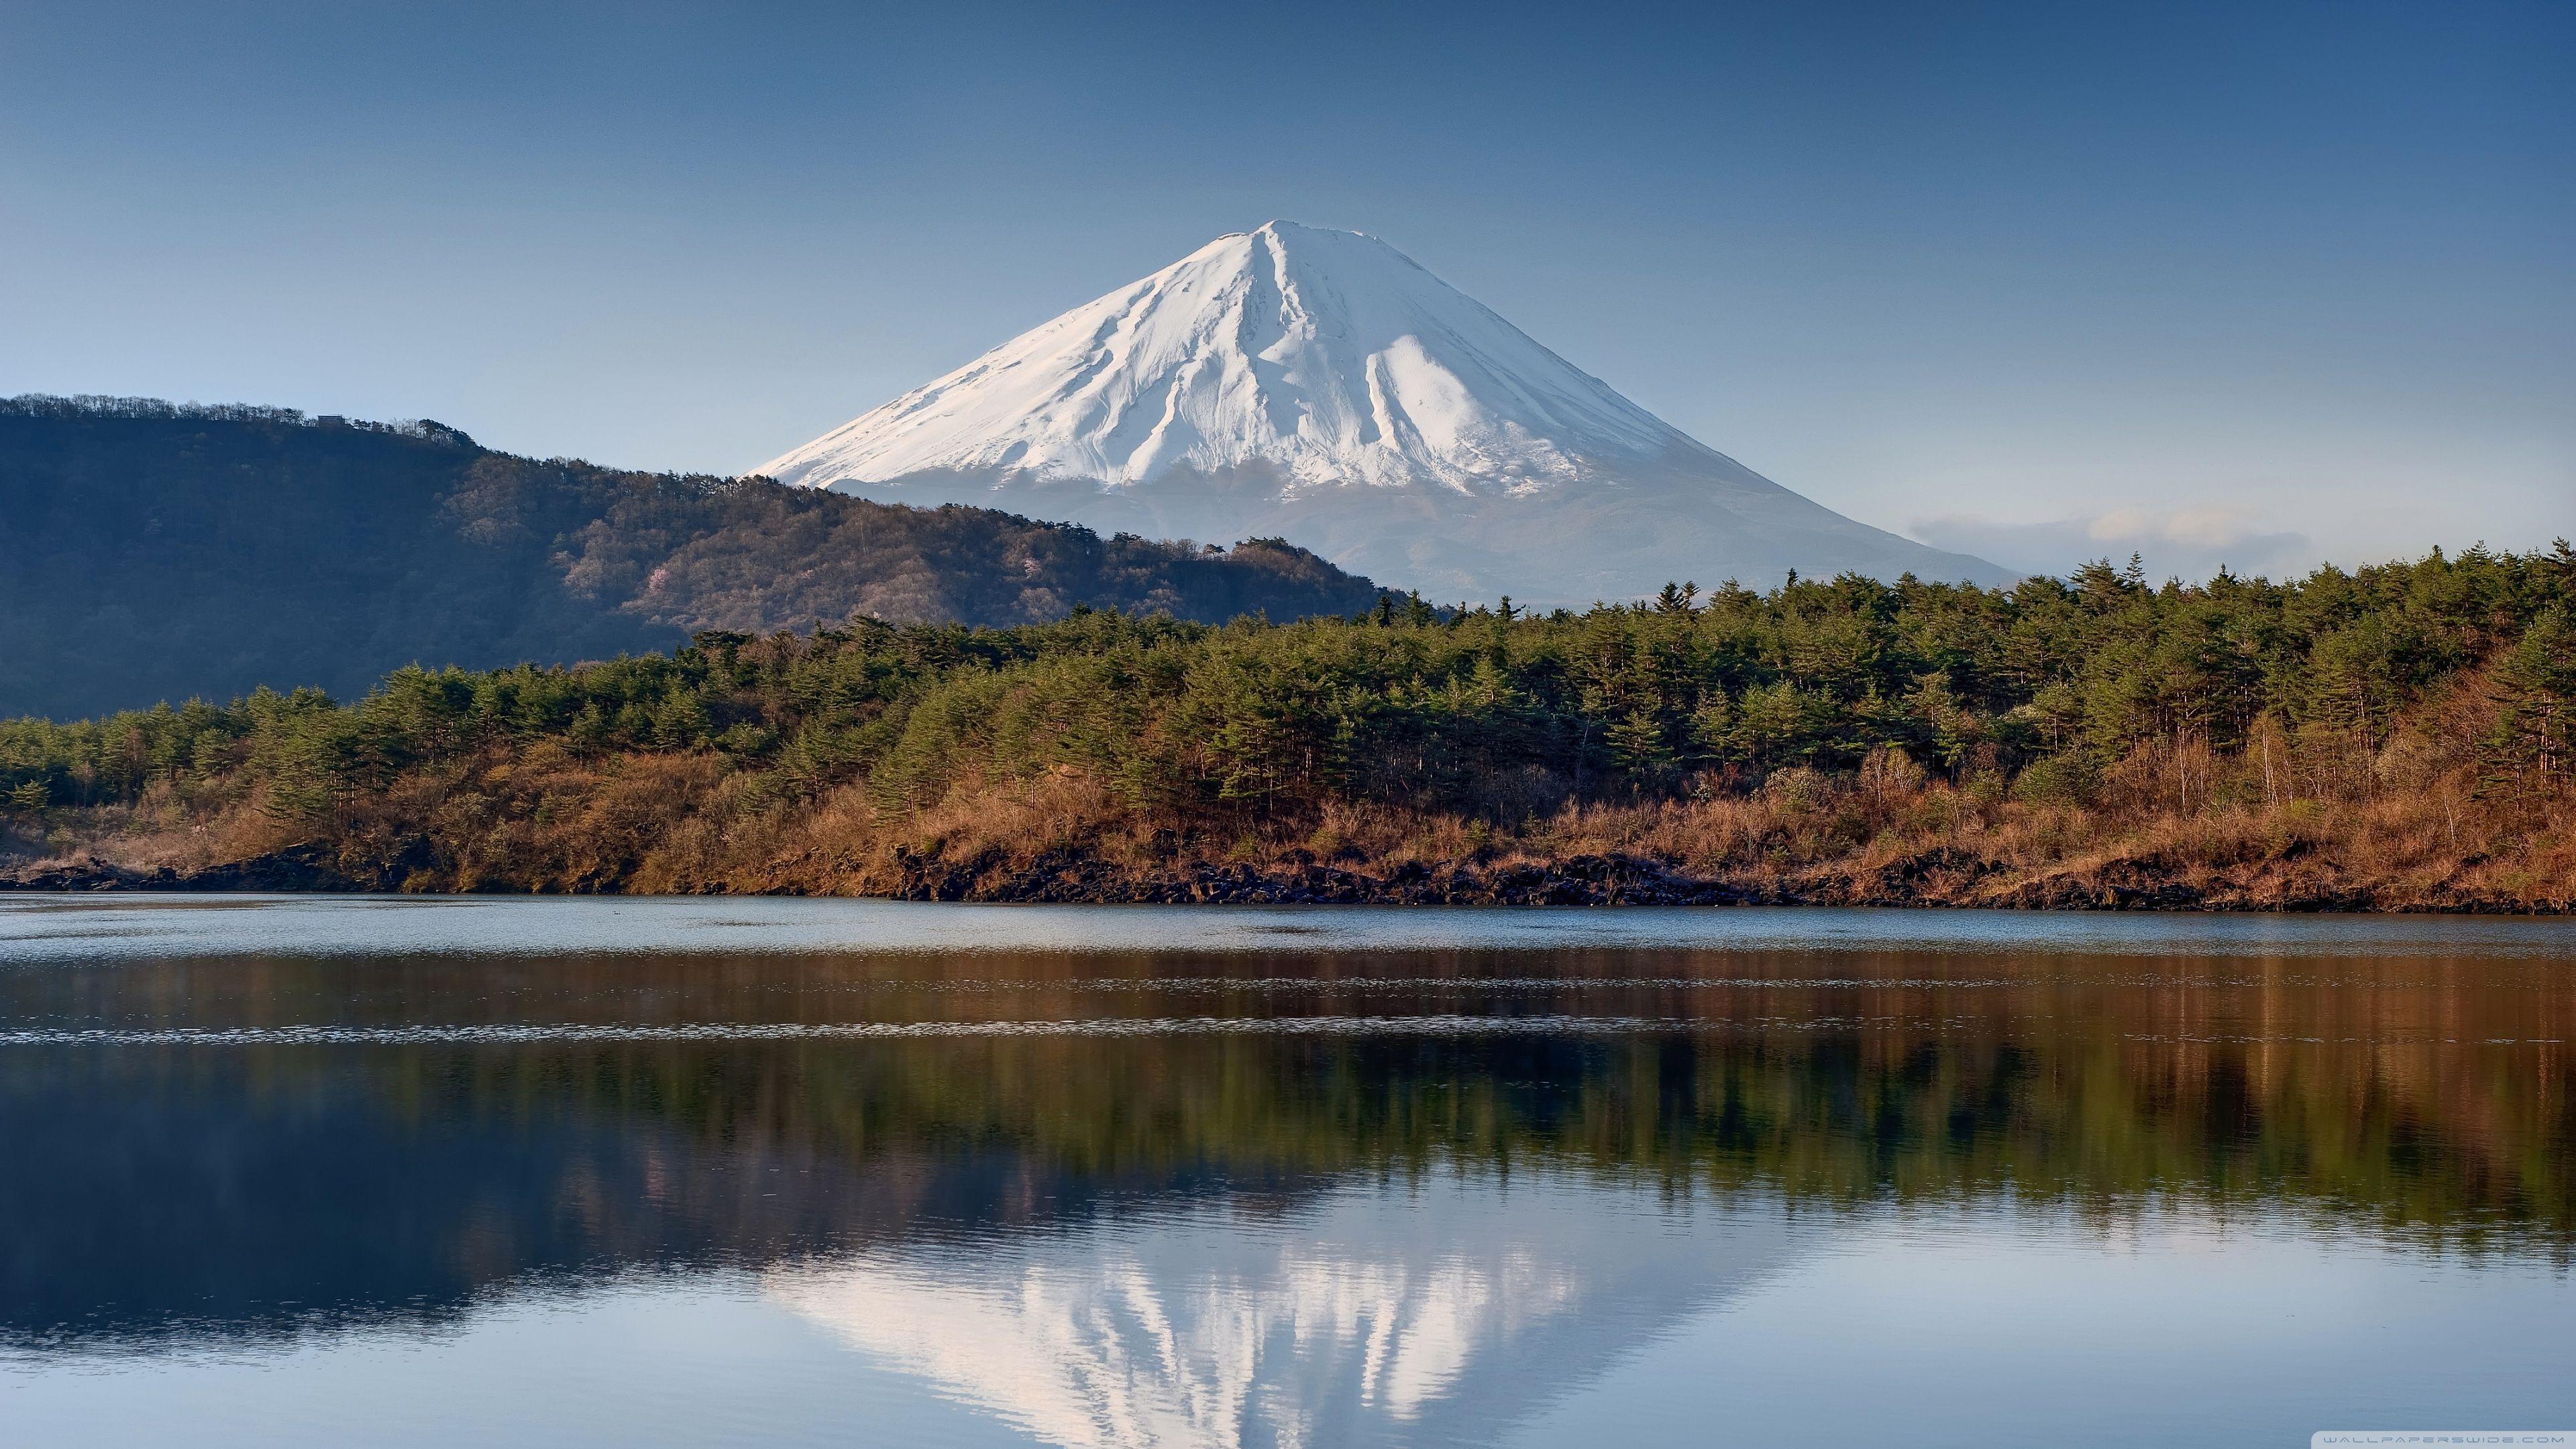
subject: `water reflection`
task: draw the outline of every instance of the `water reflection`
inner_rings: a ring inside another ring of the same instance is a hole
[[[1438,1172],[1390,1199],[1369,1185],[1324,1191],[1283,1220],[1247,1222],[1240,1212],[1184,1212],[1139,1231],[1100,1223],[983,1252],[856,1257],[770,1270],[764,1291],[863,1350],[922,1375],[1049,1442],[1071,1445],[1337,1443],[1397,1436],[1442,1442],[1488,1443],[1540,1402],[1632,1349],[1643,1338],[1784,1262],[1795,1249],[1788,1225],[1777,1212],[1685,1213],[1679,1220],[1618,1209],[1619,1195],[1535,1183],[1508,1190]]]
[[[225,954],[47,961],[0,971],[0,1349],[24,1369],[201,1350],[278,1353],[359,1333],[443,1331],[498,1303],[580,1296],[645,1274],[706,1283],[741,1274],[762,1302],[1018,1431],[1061,1444],[1491,1440],[1685,1322],[1834,1249],[1842,1225],[1890,1212],[1964,1212],[2076,1231],[2113,1250],[2150,1223],[2224,1235],[2242,1225],[2436,1260],[2562,1275],[2576,1247],[2576,1094],[2565,1055],[2576,991],[2527,941],[2506,952],[2232,955],[1767,949],[494,956]],[[831,1036],[853,1025],[938,1027],[932,1036]]]

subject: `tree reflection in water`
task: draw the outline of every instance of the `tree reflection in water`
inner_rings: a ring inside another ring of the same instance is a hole
[[[1042,1436],[1065,1443],[1218,1441],[1358,1424],[1498,1427],[1658,1329],[1796,1260],[1840,1214],[1931,1209],[2050,1215],[2110,1235],[2156,1214],[2374,1236],[2393,1249],[2569,1263],[2576,1109],[2564,1048],[2576,1001],[2546,960],[2421,956],[2258,959],[1598,951],[1226,956],[593,957],[540,961],[215,957],[13,975],[2,985],[21,1037],[1,1050],[0,1329],[15,1356],[289,1342],[354,1324],[433,1324],[496,1295],[570,1292],[637,1271],[749,1270],[768,1298]],[[939,1022],[963,1034],[909,1039],[739,1038],[742,1027]],[[440,1027],[531,1026],[518,1040],[460,1041]],[[317,1023],[375,1033],[357,1044],[299,1040]]]

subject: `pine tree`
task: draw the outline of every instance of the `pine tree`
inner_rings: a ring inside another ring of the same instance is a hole
[[[1635,709],[1610,723],[1605,732],[1605,739],[1615,760],[1634,781],[1643,784],[1657,783],[1677,762],[1660,721],[1647,710]]]
[[[2499,713],[2481,748],[2487,783],[2508,786],[2517,797],[2531,790],[2545,790],[2576,774],[2576,627],[2565,612],[2555,609],[2537,618],[2499,664],[2494,677]]]

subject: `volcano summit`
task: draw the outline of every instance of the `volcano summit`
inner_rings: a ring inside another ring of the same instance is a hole
[[[1639,597],[1669,580],[1775,582],[1788,570],[2007,582],[2004,570],[1857,523],[1783,488],[1671,427],[1376,238],[1277,221],[1218,239],[1169,267],[1065,314],[757,469],[777,480],[921,506],[956,502],[1146,535],[1224,540],[1276,534],[1320,552],[1342,567],[1440,599],[1513,597],[1549,607]]]

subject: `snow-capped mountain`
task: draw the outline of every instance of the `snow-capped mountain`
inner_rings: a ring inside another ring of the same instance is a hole
[[[1386,583],[1445,599],[1513,597],[1548,606],[1639,596],[1675,580],[1773,582],[1789,569],[2001,581],[2004,571],[1968,556],[1944,553],[1845,518],[1777,485],[1671,427],[1374,237],[1280,222],[1220,238],[1168,268],[1076,309],[754,471],[782,480],[912,504],[963,502],[1114,531],[1219,541],[1278,534]]]

